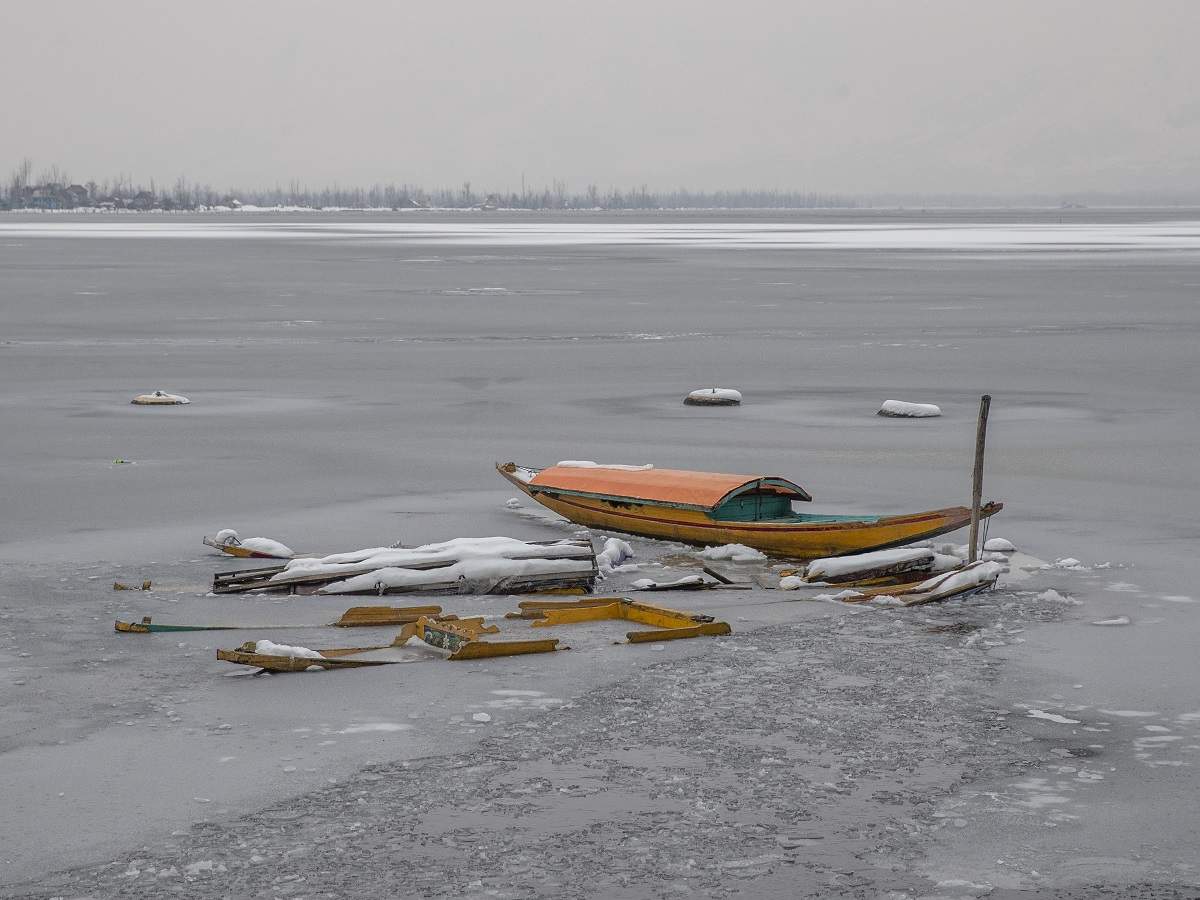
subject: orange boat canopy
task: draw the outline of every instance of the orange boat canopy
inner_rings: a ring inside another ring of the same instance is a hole
[[[812,498],[803,488],[785,479],[774,476],[714,473],[671,469],[636,469],[596,466],[581,467],[553,466],[541,470],[529,482],[531,487],[583,494],[598,495],[709,510],[736,495],[750,492],[765,493],[808,502]]]

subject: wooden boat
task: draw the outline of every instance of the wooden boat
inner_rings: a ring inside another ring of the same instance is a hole
[[[726,474],[664,469],[553,466],[546,468],[523,467],[511,462],[496,467],[499,473],[518,489],[551,510],[580,525],[699,545],[743,544],[774,555],[802,559],[830,557],[900,546],[951,532],[970,524],[970,508],[961,506],[900,515],[816,515],[793,512],[792,501],[811,501],[811,496],[801,486],[778,476]],[[1002,504],[990,502],[981,507],[981,519],[1002,510]]]

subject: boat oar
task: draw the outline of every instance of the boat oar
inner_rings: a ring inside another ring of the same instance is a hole
[[[364,627],[404,625],[415,622],[422,616],[435,617],[441,620],[453,620],[458,617],[451,615],[442,616],[441,606],[392,607],[386,606],[361,606],[347,609],[336,622],[315,624],[261,625],[178,625],[154,623],[150,616],[146,616],[139,622],[125,622],[117,620],[114,627],[116,632],[129,633],[183,632],[197,631],[287,629],[330,627]]]

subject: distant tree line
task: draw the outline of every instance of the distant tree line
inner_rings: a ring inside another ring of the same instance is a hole
[[[180,211],[251,206],[274,208],[408,209],[425,208],[548,210],[761,209],[964,208],[1031,206],[1077,208],[1089,205],[1111,206],[1132,205],[1175,206],[1200,205],[1200,193],[1167,191],[1127,193],[1015,194],[892,193],[869,196],[792,190],[651,190],[645,185],[629,188],[586,186],[582,192],[571,190],[562,180],[534,190],[523,185],[521,192],[475,190],[470,180],[455,188],[426,189],[412,184],[377,183],[368,187],[333,185],[313,188],[296,180],[269,188],[216,190],[210,183],[192,182],[182,175],[169,185],[139,182],[124,172],[103,180],[73,183],[67,171],[53,164],[34,175],[33,161],[26,157],[15,167],[0,192],[0,209],[118,209]]]

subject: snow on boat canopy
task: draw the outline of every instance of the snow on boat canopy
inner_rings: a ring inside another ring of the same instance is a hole
[[[736,389],[713,388],[701,389],[693,391],[686,396],[683,402],[688,405],[717,405],[721,406],[738,405],[742,402],[742,394]]]
[[[157,390],[151,393],[138,395],[131,400],[131,404],[136,405],[185,405],[191,402],[188,398],[177,395]]]
[[[887,417],[913,418],[930,417],[938,417],[942,415],[940,407],[933,404],[915,403],[896,400],[885,400],[876,415]]]
[[[537,502],[577,524],[699,545],[741,544],[764,552],[800,559],[814,559],[895,547],[954,531],[970,524],[971,510],[962,506],[898,515],[827,515],[794,512],[792,502],[812,500],[806,489],[780,476],[714,473],[655,468],[551,466],[543,469],[509,463],[496,466],[500,475]],[[989,502],[980,509],[984,519],[1001,510],[1002,504]]]

